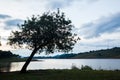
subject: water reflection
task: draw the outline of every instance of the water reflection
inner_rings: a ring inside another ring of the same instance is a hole
[[[20,71],[24,63],[25,62],[12,62],[11,65],[10,71]]]
[[[42,60],[41,62],[41,58],[40,61],[32,61],[29,65],[27,69],[27,70],[31,70],[46,69],[71,69],[71,66],[74,64],[76,67],[81,68],[81,65],[85,66],[86,65],[87,65],[93,68],[93,69],[97,69],[97,70],[101,69],[106,70],[112,70],[119,69],[120,71],[120,66],[119,62],[120,64],[120,59],[42,59]],[[17,71],[21,71],[20,70],[22,67],[24,63],[25,62],[13,62],[11,63],[5,63],[6,66],[4,66],[0,67],[0,71],[3,72]]]
[[[0,63],[0,72],[9,72],[11,69],[11,63],[10,62],[8,63]]]

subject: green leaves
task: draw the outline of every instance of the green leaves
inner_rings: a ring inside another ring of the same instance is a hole
[[[76,38],[75,40],[75,36],[77,35],[72,34],[71,29],[72,31],[73,25],[71,24],[71,20],[65,18],[65,17],[64,13],[60,13],[59,8],[57,12],[51,12],[53,13],[47,12],[45,13],[41,16],[33,16],[24,21],[24,24],[23,24],[19,26],[20,30],[21,31],[16,31],[11,33],[13,34],[9,37],[9,44],[12,45],[16,45],[20,46],[24,44],[26,44],[28,49],[33,49],[37,48],[40,52],[43,51],[44,51],[49,54],[49,53],[53,53],[55,51],[60,51],[67,52],[71,50],[72,50],[73,47],[77,40]]]

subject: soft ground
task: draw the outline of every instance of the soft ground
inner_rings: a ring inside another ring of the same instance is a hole
[[[0,80],[120,80],[120,71],[116,70],[117,71],[108,71],[98,70],[100,71],[92,70],[35,70],[37,71],[33,70],[35,71],[29,71],[26,73],[22,73],[22,74],[18,72],[14,72],[0,73]]]

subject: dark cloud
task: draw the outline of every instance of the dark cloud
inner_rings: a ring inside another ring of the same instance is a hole
[[[98,20],[97,22],[93,23],[92,22],[84,25],[80,30],[80,34],[84,36],[85,38],[89,38],[98,37],[102,34],[105,33],[110,33],[114,32],[119,31],[120,27],[120,13],[113,15],[109,17],[105,17]]]
[[[18,24],[22,24],[23,22],[23,20],[19,19],[11,19],[13,20],[9,20],[5,22],[6,26],[5,29],[10,29],[17,26]]]
[[[11,17],[11,16],[3,14],[0,14],[0,19],[12,18]]]

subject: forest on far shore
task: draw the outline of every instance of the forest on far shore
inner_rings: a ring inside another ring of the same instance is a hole
[[[6,58],[17,57],[21,57],[18,55],[14,54],[10,51],[4,51],[0,50],[0,59]]]
[[[44,56],[38,56],[33,58],[36,59],[46,59],[50,58],[57,59],[85,59],[100,58],[120,58],[120,47],[116,47],[109,49],[95,50],[87,52],[79,53],[72,53],[66,54],[68,53],[54,56],[46,56],[48,57]],[[0,59],[4,58],[8,58],[15,57],[20,58],[21,56],[14,54],[10,51],[4,51],[0,50]],[[26,56],[25,58],[27,58]]]

